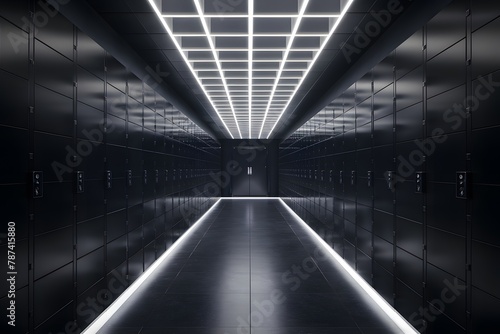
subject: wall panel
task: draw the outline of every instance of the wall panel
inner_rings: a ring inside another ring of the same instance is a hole
[[[0,99],[3,104],[3,110],[8,111],[0,113],[0,124],[2,124],[17,127],[23,127],[27,125],[28,119],[28,83],[26,79],[17,76],[3,70],[0,70]]]
[[[500,5],[485,1],[455,0],[343,93],[280,145],[280,194],[294,210],[308,222],[321,218],[313,208],[309,176],[316,160],[321,159],[325,166],[332,166],[331,182],[327,183],[319,196],[326,203],[332,202],[333,214],[322,225],[310,224],[319,231],[331,223],[334,237],[327,241],[342,256],[390,303],[418,329],[426,333],[479,333],[488,331],[486,325],[498,327],[500,296],[497,286],[498,270],[495,260],[499,256],[500,242],[497,224],[500,175],[499,170],[498,146],[500,133],[498,110],[498,88],[500,64],[495,49],[498,43]],[[469,172],[469,193],[467,198],[457,198],[457,174],[460,170]],[[323,135],[331,136],[333,144],[327,154],[315,149]],[[416,192],[416,172],[424,173],[424,191]],[[353,167],[356,171],[354,188],[351,181]],[[373,79],[372,94],[369,94],[369,77]],[[419,314],[419,310],[427,310],[429,317]],[[353,115],[358,120],[353,127]]]
[[[4,18],[0,18],[0,32],[1,30],[0,43],[5,47],[0,48],[0,68],[20,77],[24,78],[28,78],[29,64],[28,49],[29,45],[25,42],[28,40],[28,33],[21,28],[24,24],[16,26],[9,22]],[[23,16],[16,16],[12,17],[8,17],[8,19],[13,19],[18,20]],[[16,43],[10,43],[13,39]],[[8,9],[5,13],[9,13]]]
[[[38,10],[43,10],[43,2],[27,1],[0,3],[0,100],[2,104],[0,119],[0,146],[3,156],[0,172],[0,199],[5,207],[4,218],[16,223],[17,290],[16,329],[18,333],[59,333],[67,331],[67,324],[78,324],[74,332],[80,331],[98,316],[120,293],[101,295],[111,283],[122,291],[132,282],[203,214],[220,196],[218,188],[208,174],[220,172],[220,144],[206,134],[166,100],[145,84],[103,48],[55,11],[47,23],[28,33],[23,25],[30,17],[28,2]],[[32,193],[32,171],[43,171],[43,194],[35,199]],[[1,283],[0,305],[3,309],[8,303],[6,283]],[[9,34],[15,34],[27,42],[17,44],[10,43]],[[82,188],[76,188],[76,172],[83,172]],[[0,248],[6,255],[7,241],[1,236]],[[12,332],[3,321],[0,326],[1,332]],[[89,308],[88,300],[97,300],[97,308]],[[173,172],[173,161],[178,162],[177,171]],[[172,210],[178,213],[173,222]]]

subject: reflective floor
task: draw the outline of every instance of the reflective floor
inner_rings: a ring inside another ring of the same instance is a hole
[[[192,235],[173,252],[98,333],[103,334],[157,334],[284,334],[377,333],[384,334],[401,332],[394,324],[357,285],[334,260],[327,256],[278,199],[251,199],[235,200],[227,199],[221,201],[201,223]]]

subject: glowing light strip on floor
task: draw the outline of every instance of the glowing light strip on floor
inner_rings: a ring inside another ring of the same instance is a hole
[[[279,199],[279,197],[223,197],[222,200],[264,200],[275,199]]]
[[[86,328],[80,333],[85,334],[96,334],[106,323],[146,280],[162,263],[167,257],[193,233],[204,219],[208,215],[213,211],[220,202],[221,198],[201,217],[181,236],[147,269],[108,307]]]
[[[410,333],[414,334],[419,332],[405,319],[371,286],[336,252],[305,222],[284,202],[282,198],[278,198],[284,206],[293,217],[304,226],[307,232],[319,242],[325,249],[343,268],[354,280],[390,318],[405,334]]]

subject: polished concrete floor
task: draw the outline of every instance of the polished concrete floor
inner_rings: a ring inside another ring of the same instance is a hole
[[[173,252],[98,333],[103,334],[153,334],[311,334],[402,333],[394,324],[357,285],[334,260],[327,256],[278,199],[227,199],[219,202],[212,212],[199,224],[193,234]]]

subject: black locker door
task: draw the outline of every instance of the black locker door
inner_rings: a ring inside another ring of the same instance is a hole
[[[268,196],[267,177],[267,150],[262,147],[240,147],[242,146],[233,149],[232,159],[238,163],[239,169],[239,173],[234,173],[231,180],[233,197],[248,196]]]

